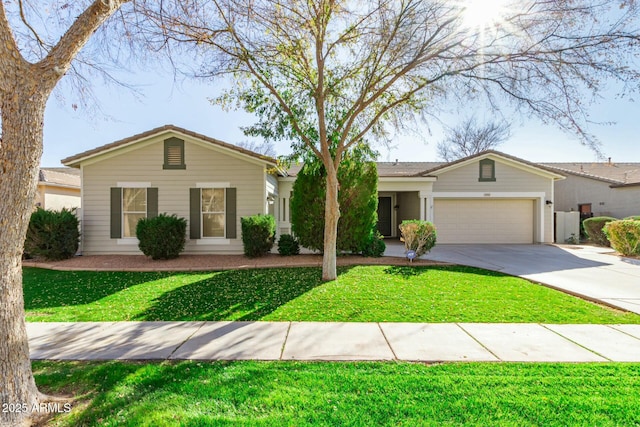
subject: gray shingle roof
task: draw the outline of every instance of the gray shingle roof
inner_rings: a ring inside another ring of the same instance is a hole
[[[640,163],[595,162],[571,162],[569,163],[541,163],[544,165],[561,172],[608,182],[613,186],[640,185]]]
[[[41,168],[39,174],[39,181],[40,183],[80,188],[81,182],[80,170],[72,168],[63,168]]]
[[[442,164],[442,162],[376,162],[378,171],[378,177],[414,177],[423,176],[422,173],[427,170],[434,168]],[[286,171],[288,176],[296,177],[302,167],[302,163],[290,166]]]
[[[98,155],[103,153],[120,147],[144,138],[168,131],[174,131],[199,139],[208,143],[236,151],[243,154],[259,159],[274,165],[276,164],[276,160],[268,156],[263,155],[226,142],[173,125],[169,124],[135,135],[74,155],[66,158],[61,161],[62,163],[75,166],[79,160]]]

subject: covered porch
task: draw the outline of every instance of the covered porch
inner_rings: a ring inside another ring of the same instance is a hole
[[[431,203],[428,203],[432,193],[432,184],[436,179],[432,177],[380,177],[378,185],[378,230],[385,238],[399,237],[399,226],[403,221],[412,219],[427,220],[430,216]]]
[[[410,219],[426,220],[432,216],[430,212],[432,203],[430,203],[432,192],[432,187],[435,177],[388,177],[380,176],[378,183],[378,229],[384,237],[399,237],[398,227],[402,221]],[[295,177],[279,178],[279,186],[277,206],[274,213],[277,220],[277,235],[291,234],[290,200]]]

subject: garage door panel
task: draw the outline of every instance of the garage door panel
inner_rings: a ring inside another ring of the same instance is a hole
[[[438,243],[487,243],[500,244],[513,243],[528,244],[533,243],[534,223],[534,215],[533,200],[513,199],[497,199],[489,200],[467,199],[436,199],[434,205],[434,221],[437,231]]]

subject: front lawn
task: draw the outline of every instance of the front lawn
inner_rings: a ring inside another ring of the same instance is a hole
[[[518,278],[476,268],[459,266],[400,267],[380,266],[340,267],[338,280],[322,284],[320,268],[259,269],[188,273],[146,272],[133,273],[117,272],[65,272],[28,268],[24,268],[24,295],[28,321],[115,321],[236,320],[385,322],[485,322],[582,323],[640,323],[640,316],[606,308]]]
[[[60,362],[34,362],[33,367],[39,389],[48,394],[71,394],[76,396],[71,414],[58,416],[50,425],[65,426],[301,426],[435,426],[448,425],[561,426],[574,425],[607,426],[632,426],[640,424],[640,364],[462,364],[428,365],[401,363],[206,362],[154,363],[111,362],[95,363]]]

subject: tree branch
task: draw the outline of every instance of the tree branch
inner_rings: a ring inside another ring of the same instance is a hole
[[[11,31],[9,22],[8,22],[3,1],[0,1],[0,55],[4,60],[15,61],[19,58],[22,62],[24,61],[20,53],[14,37]]]
[[[24,7],[23,0],[18,0],[20,18],[23,23],[28,29],[32,34],[38,43],[42,48],[50,48],[51,46],[45,43],[39,36],[37,32],[30,24],[27,19],[24,11]]]
[[[50,51],[45,58],[35,65],[39,68],[50,84],[54,85],[68,70],[72,61],[94,33],[102,24],[108,18],[122,5],[131,0],[95,0],[74,22]]]

